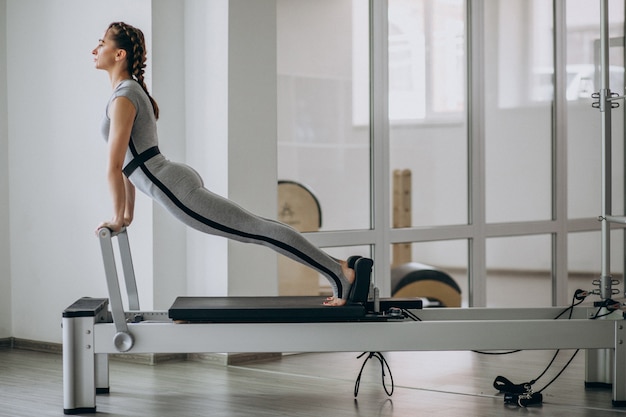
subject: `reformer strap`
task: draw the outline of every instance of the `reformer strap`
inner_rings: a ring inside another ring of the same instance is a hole
[[[354,394],[355,400],[358,395],[362,374],[365,366],[369,360],[369,359],[374,358],[378,359],[381,365],[382,379],[382,385],[385,391],[388,396],[392,396],[394,389],[394,383],[392,374],[389,365],[381,352],[364,352],[356,358],[358,359],[368,354],[368,355],[362,365],[356,381],[355,380]],[[388,371],[390,380],[390,390],[387,386],[386,379],[385,367]]]
[[[130,162],[123,168],[124,175],[128,178],[138,167],[146,162],[153,157],[160,153],[158,146],[154,146],[149,148],[138,155]]]
[[[523,394],[531,391],[531,387],[534,381],[527,382],[520,384],[515,384],[506,378],[502,376],[497,376],[493,383],[493,387],[499,391],[505,393]]]

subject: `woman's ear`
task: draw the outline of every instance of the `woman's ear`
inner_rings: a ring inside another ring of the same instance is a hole
[[[123,49],[119,49],[116,51],[115,60],[117,61],[121,61],[125,59],[126,57],[126,51]]]

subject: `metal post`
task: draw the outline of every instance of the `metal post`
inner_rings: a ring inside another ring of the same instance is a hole
[[[384,296],[389,296],[391,289],[389,278],[389,266],[391,262],[391,250],[389,226],[391,222],[391,198],[388,188],[390,182],[391,172],[389,158],[388,87],[388,0],[370,0],[369,4],[370,16],[370,120],[371,125],[370,134],[370,183],[372,191],[370,198],[372,229],[376,231],[376,243],[373,247],[372,257],[377,260],[374,266],[373,280]]]
[[[128,298],[129,310],[139,310],[139,300],[136,282],[128,238],[127,229],[125,228],[117,234],[118,243],[120,252],[120,255]]]
[[[110,230],[106,228],[99,229],[98,235],[100,242],[103,260],[112,316],[118,332],[128,332],[119,283],[112,243],[112,234]]]
[[[612,278],[610,274],[610,226],[607,216],[611,216],[612,204],[612,186],[611,175],[612,171],[611,154],[611,93],[609,87],[609,48],[608,25],[608,0],[601,0],[601,27],[600,54],[601,58],[600,67],[601,80],[600,99],[600,110],[602,117],[602,173],[601,196],[602,200],[601,207],[602,214],[601,219],[601,263],[600,296],[603,300],[612,297]]]
[[[468,239],[469,279],[469,305],[473,307],[486,306],[487,298],[486,278],[487,274],[486,255],[486,204],[484,199],[486,184],[485,157],[485,92],[483,87],[485,83],[485,66],[484,62],[485,46],[485,3],[478,1],[468,1],[466,5],[468,19],[467,24],[468,48],[467,52],[468,62],[468,93],[467,115],[469,127],[468,138],[468,191],[470,198],[468,210],[468,219],[473,228],[472,238]]]
[[[613,379],[613,370],[614,366],[612,349],[587,349],[585,352],[585,386],[592,388],[604,388],[611,387]]]
[[[109,373],[108,354],[95,354],[95,386],[96,394],[108,394],[110,390],[109,383]]]
[[[111,309],[111,312],[117,332],[114,338],[114,342],[120,352],[125,352],[131,349],[135,343],[132,335],[128,330],[121,294],[112,243],[112,232],[107,228],[101,228],[98,233],[103,259]],[[130,261],[130,251],[127,246],[128,251],[127,255]],[[125,230],[119,233],[125,234]],[[126,239],[126,244],[128,247],[128,242]],[[133,275],[133,283],[134,281],[134,273]]]
[[[626,341],[626,329],[622,322],[615,322],[615,345],[613,363],[613,372],[614,376],[613,383],[613,405],[616,406],[622,407],[626,406],[626,374],[623,369],[626,369],[626,347],[624,342]]]

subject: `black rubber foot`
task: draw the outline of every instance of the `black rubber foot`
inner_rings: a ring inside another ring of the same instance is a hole
[[[85,414],[90,413],[96,413],[96,407],[88,408],[80,408],[68,409],[64,409],[64,414],[69,415]]]
[[[612,387],[612,383],[596,382],[589,382],[585,381],[585,388],[596,388],[611,389]]]
[[[109,394],[110,392],[110,388],[108,387],[106,388],[96,388],[96,394]]]

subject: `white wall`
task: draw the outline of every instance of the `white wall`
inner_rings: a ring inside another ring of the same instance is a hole
[[[229,164],[227,174],[229,189],[228,195],[234,201],[264,217],[277,218],[277,162],[276,139],[277,135],[276,62],[276,0],[230,0],[228,38],[229,45],[228,74],[228,145]],[[278,295],[277,256],[268,249],[229,241],[229,295]]]
[[[0,0],[0,338],[11,337],[11,291],[10,258],[9,222],[8,179],[9,175],[8,166],[7,108],[6,59],[6,0]]]
[[[275,50],[271,29],[275,20],[275,0],[254,3],[254,24],[231,25],[251,16],[248,4],[237,0],[171,2],[163,0],[111,1],[81,0],[0,0],[0,32],[8,35],[0,37],[0,228],[0,336],[55,342],[61,341],[60,321],[62,310],[82,296],[107,297],[99,243],[93,232],[99,222],[110,217],[111,209],[105,177],[105,143],[99,128],[112,87],[106,73],[94,69],[91,52],[111,21],[122,20],[143,29],[148,45],[147,83],[162,108],[159,129],[161,150],[170,159],[189,163],[204,176],[205,184],[218,193],[233,198],[252,211],[268,217],[276,217],[276,193],[275,119]],[[180,225],[144,196],[138,193],[135,220],[129,232],[142,309],[166,309],[177,295],[198,294],[276,293],[276,257],[265,248],[241,248],[229,245],[225,239],[209,237]],[[244,60],[245,68],[229,67],[229,47],[237,49],[236,54],[255,56],[257,62]],[[265,109],[249,105],[251,97],[269,103]],[[246,125],[229,139],[229,126]],[[239,77],[240,88],[229,88],[228,80]],[[228,103],[239,103],[229,115]],[[258,63],[260,55],[269,59]]]
[[[12,337],[59,342],[60,338],[60,320],[63,309],[82,296],[106,296],[102,264],[94,231],[99,222],[110,217],[111,211],[104,174],[104,143],[99,128],[105,105],[112,90],[107,75],[94,69],[91,52],[111,21],[122,19],[143,28],[150,39],[150,1],[111,1],[103,8],[101,2],[72,0],[48,2],[32,0],[8,0],[7,5],[7,67],[9,189],[12,302]],[[152,305],[151,203],[138,197],[137,219],[131,241],[144,307]]]
[[[171,74],[181,74],[185,66],[184,8],[181,2],[173,2],[166,0],[152,0],[152,15],[153,39],[149,42],[152,53],[148,59],[152,67],[152,94],[159,104],[160,116],[158,123],[160,150],[169,158],[176,161],[185,161],[186,149],[186,134],[185,77]],[[153,215],[154,251],[153,274],[154,296],[153,300],[155,309],[168,309],[172,302],[172,294],[187,294],[187,262],[186,227],[158,205],[154,205]]]

